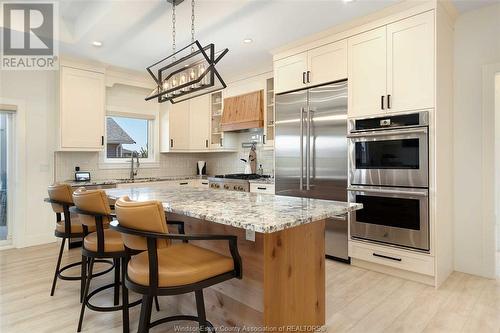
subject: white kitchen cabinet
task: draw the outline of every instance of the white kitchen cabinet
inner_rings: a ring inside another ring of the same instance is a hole
[[[189,123],[190,119],[189,114],[189,101],[187,101],[174,104],[172,104],[170,108],[169,117],[169,146],[171,151],[182,150],[190,150],[190,142],[189,131],[190,127]]]
[[[348,78],[348,114],[352,117],[371,115],[383,112],[384,108],[387,87],[386,82],[387,69],[386,62],[386,26],[348,38]]]
[[[434,12],[425,12],[349,38],[348,45],[349,106],[348,111],[350,117],[368,116],[388,112],[410,111],[434,107],[435,78],[434,71],[435,62],[434,17]]]
[[[286,58],[275,61],[274,66],[274,83],[275,93],[279,93],[299,89],[305,87],[306,82],[307,62],[307,52],[303,52]]]
[[[101,151],[104,147],[105,97],[105,80],[104,73],[69,67],[61,66],[60,75],[60,79],[59,142],[58,150],[77,151]]]
[[[341,40],[336,42],[324,45],[274,62],[274,87],[275,93],[279,93],[294,90],[325,83],[336,81],[347,78],[347,40]]]
[[[306,77],[310,86],[313,86],[347,78],[347,74],[348,66],[347,61],[348,57],[347,52],[347,40],[342,40],[337,42],[336,42],[319,47],[308,51],[308,72]]]
[[[392,112],[401,111],[407,111],[430,108],[434,107],[434,93],[435,89],[434,66],[435,51],[434,46],[434,12],[427,12],[387,25],[387,110]]]
[[[200,151],[209,149],[209,144],[210,130],[209,126],[210,118],[210,95],[204,95],[199,97],[191,99],[189,102],[189,149]]]

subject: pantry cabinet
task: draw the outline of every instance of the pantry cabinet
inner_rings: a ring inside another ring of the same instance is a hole
[[[58,150],[75,151],[101,151],[104,147],[104,129],[105,107],[105,78],[104,73],[89,70],[73,68],[74,67],[61,66],[59,82],[59,117]]]
[[[343,40],[328,44],[282,59],[275,61],[274,66],[274,85],[275,93],[279,93],[308,87],[344,79],[347,77],[347,40]]]
[[[434,107],[434,93],[435,89],[434,64],[435,59],[434,40],[434,12],[426,12],[349,38],[348,45],[349,108],[348,112],[350,117],[355,117],[380,114],[386,112],[410,111]]]

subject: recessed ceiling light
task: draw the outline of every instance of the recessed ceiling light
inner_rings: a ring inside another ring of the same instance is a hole
[[[100,41],[94,41],[93,40],[92,45],[96,47],[100,47],[104,44]]]
[[[253,42],[253,39],[249,38],[246,38],[242,41],[246,44],[249,44]]]

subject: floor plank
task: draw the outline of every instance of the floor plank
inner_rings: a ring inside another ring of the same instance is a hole
[[[500,279],[490,280],[456,272],[437,290],[431,287],[402,279],[327,260],[326,265],[326,290],[327,332],[500,332]],[[70,281],[59,281],[54,298],[49,296],[50,285],[59,245],[54,243],[35,247],[0,251],[0,333],[35,332],[75,332],[78,319],[80,305],[78,299],[79,283]],[[121,332],[121,313],[97,313],[87,309],[83,332]],[[159,313],[153,312],[153,318],[174,314],[175,308],[165,297],[160,302],[163,310]],[[80,249],[65,251],[63,262],[69,263],[80,259]],[[139,311],[137,307],[131,310],[131,321],[132,333],[137,329]],[[110,304],[111,295],[111,290],[96,299],[97,304]],[[95,286],[112,282],[112,275],[96,278]],[[150,332],[174,332],[173,326],[161,325]],[[206,312],[210,320],[210,308]],[[177,323],[184,326],[189,323]],[[131,296],[134,300],[138,295]]]

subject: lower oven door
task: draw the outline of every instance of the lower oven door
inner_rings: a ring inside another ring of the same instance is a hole
[[[363,209],[351,213],[350,220],[350,233],[352,238],[360,239],[384,243],[392,245],[411,248],[423,251],[429,251],[429,201],[427,189],[416,189],[385,187],[363,186],[352,186],[348,188],[349,202],[363,204]]]

